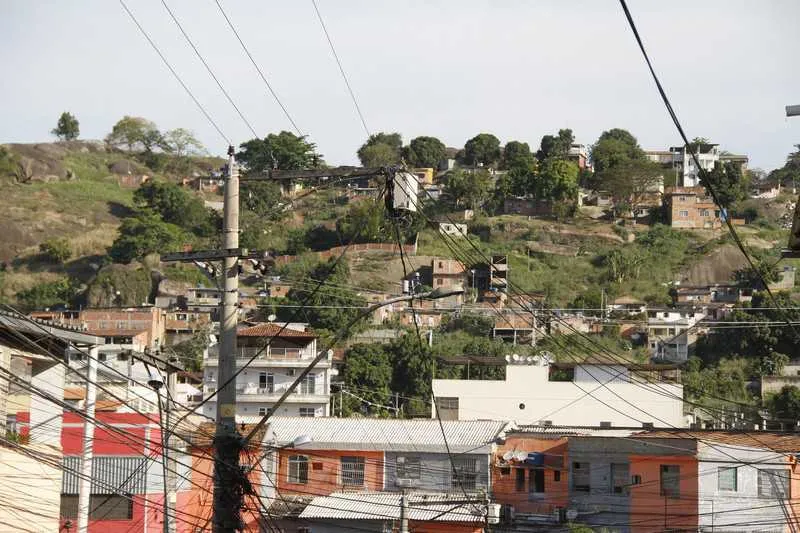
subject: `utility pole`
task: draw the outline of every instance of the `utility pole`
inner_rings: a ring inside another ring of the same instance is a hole
[[[218,533],[233,533],[241,528],[240,510],[242,503],[239,489],[241,474],[239,463],[241,440],[236,428],[236,384],[232,378],[236,370],[238,295],[238,254],[227,253],[223,260],[223,274],[224,278],[220,317],[220,336],[218,360],[220,388],[218,394],[214,451],[213,532]],[[234,149],[231,145],[228,149],[228,168],[224,192],[223,225],[223,246],[226,252],[238,249],[239,241],[239,178],[234,156]]]
[[[98,362],[99,350],[94,346],[89,349],[85,403],[85,417],[83,437],[82,456],[80,466],[81,476],[79,490],[77,521],[77,533],[88,533],[88,528],[90,509],[90,500],[92,476],[93,448],[95,423],[96,389]]]
[[[400,533],[409,533],[408,512],[408,504],[406,495],[404,490],[402,491],[400,501]]]

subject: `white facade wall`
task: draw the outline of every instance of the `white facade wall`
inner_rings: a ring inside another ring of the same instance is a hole
[[[698,458],[698,498],[699,527],[701,531],[728,532],[747,532],[784,531],[785,512],[791,513],[788,500],[759,497],[758,482],[759,469],[780,470],[788,476],[790,471],[785,456],[767,449],[747,448],[711,443],[699,443]],[[719,469],[737,466],[737,491],[719,490]],[[754,446],[758,437],[754,435]]]
[[[436,398],[458,398],[458,420],[490,419],[515,421],[520,424],[536,424],[548,420],[557,425],[597,426],[602,422],[609,422],[614,426],[638,426],[645,422],[651,422],[657,426],[688,427],[683,412],[683,385],[659,382],[647,384],[630,380],[629,370],[625,366],[603,365],[576,366],[574,381],[549,381],[549,366],[509,365],[506,369],[506,380],[433,380],[433,393]]]
[[[55,466],[61,462],[61,452],[50,447],[31,444],[22,446],[24,452],[8,447],[0,446],[0,465],[3,465],[0,480],[0,531],[19,531],[54,532],[59,530],[59,516],[62,475],[61,470]]]

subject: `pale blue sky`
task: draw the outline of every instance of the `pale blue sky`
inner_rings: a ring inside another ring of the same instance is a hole
[[[462,146],[466,139],[484,130],[495,134],[504,142],[517,139],[537,146],[542,135],[570,126],[580,142],[593,143],[604,128],[623,127],[635,134],[645,149],[664,149],[678,141],[616,0],[407,0],[317,0],[371,131],[400,131],[405,140],[424,134],[437,136],[450,146]],[[103,138],[117,119],[126,114],[148,117],[164,129],[186,127],[195,131],[212,153],[224,154],[226,146],[165,68],[116,0],[0,0],[0,63],[4,66],[0,91],[0,142],[46,141],[60,111],[69,110],[79,117],[83,138]],[[729,151],[750,154],[752,166],[769,169],[782,165],[793,144],[800,143],[800,119],[785,119],[784,105],[800,103],[799,31],[800,3],[796,0],[751,1],[723,0],[629,0],[629,4],[667,91],[689,135],[709,137]],[[315,142],[329,163],[351,164],[365,137],[309,0],[221,0],[224,7],[299,126]],[[261,82],[211,0],[167,0],[244,113],[261,135],[291,127]],[[253,137],[218,90],[157,0],[127,0],[129,6],[227,135],[237,144]]]

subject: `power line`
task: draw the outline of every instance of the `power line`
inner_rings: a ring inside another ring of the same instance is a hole
[[[261,68],[260,68],[240,36],[229,17],[224,10],[219,0],[215,0],[216,5],[226,21],[229,27],[236,37],[242,48],[259,75],[268,90],[282,110],[284,114],[300,137],[303,137],[304,135],[289,113],[287,109],[267,79]]]
[[[701,180],[712,197],[715,204],[722,210],[726,209],[721,202],[712,182],[709,178],[707,171],[701,166],[696,153],[691,148],[689,140],[665,91],[656,73],[625,0],[620,0],[620,4],[649,70],[668,113],[680,135],[684,145],[691,154],[693,161],[701,176]],[[747,251],[729,216],[723,217],[729,232],[737,247],[742,253],[766,290],[774,306],[780,307],[764,275],[756,266],[750,255]],[[790,325],[796,339],[800,339],[800,335],[794,326]],[[789,324],[789,319],[785,310],[781,310]]]
[[[367,136],[371,136],[370,131],[365,121],[364,116],[358,103],[357,99],[346,74],[341,61],[337,53],[320,11],[315,0],[311,0],[313,6],[326,38],[334,58],[338,66],[340,72],[351,98],[358,116]]]
[[[142,34],[156,52],[173,75],[209,122],[228,145],[232,144],[228,137],[225,135],[217,124],[174,69],[154,42],[130,10],[123,0],[119,0],[121,5]]]
[[[256,138],[260,137],[233,100],[218,78],[210,67],[186,32],[183,27],[167,4],[165,0],[160,1],[180,31],[185,39],[217,85],[220,90],[231,105],[254,136]]]

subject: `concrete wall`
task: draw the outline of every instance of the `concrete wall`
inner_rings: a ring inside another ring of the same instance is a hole
[[[399,491],[402,487],[397,484],[396,468],[398,457],[415,457],[420,459],[420,477],[411,487],[417,490],[446,491],[460,491],[460,485],[452,483],[451,464],[449,458],[446,453],[423,453],[405,452],[401,453],[387,452],[385,456],[385,480],[383,490],[388,491]],[[456,454],[453,459],[457,461],[464,459],[474,460],[476,464],[477,476],[475,489],[468,488],[465,490],[489,490],[489,458],[487,454]]]
[[[595,426],[606,420],[615,426],[637,426],[644,422],[681,427],[687,426],[683,414],[683,386],[675,384],[659,383],[646,387],[616,376],[623,367],[593,367],[591,371],[576,370],[576,382],[549,382],[549,366],[508,365],[506,369],[506,380],[433,380],[434,397],[457,397],[459,403],[458,420],[488,419],[511,420],[520,423],[535,424],[547,417],[555,425],[586,425]],[[610,382],[604,387],[599,386],[604,382]]]
[[[759,497],[758,486],[758,473],[760,469],[777,469],[789,476],[790,468],[784,457],[770,450],[743,448],[709,443],[700,445],[698,481],[699,489],[699,525],[702,530],[721,532],[783,531],[782,523],[786,521],[786,512],[790,512],[789,500],[772,499]],[[719,468],[735,466],[732,461],[756,464],[743,464],[737,468],[737,491],[719,490]],[[789,492],[791,497],[797,498],[796,493]]]
[[[58,531],[61,484],[61,470],[46,464],[36,458],[9,447],[0,446],[0,503],[0,531]],[[52,448],[33,445],[23,445],[24,450],[33,454],[45,454],[57,464],[61,461],[60,453],[54,453]]]

